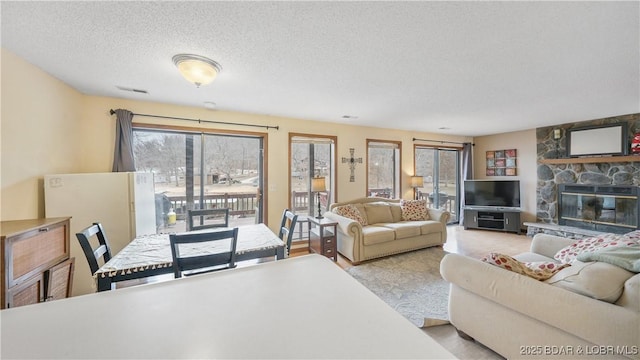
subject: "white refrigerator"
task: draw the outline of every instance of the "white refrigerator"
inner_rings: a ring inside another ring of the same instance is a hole
[[[71,217],[70,232],[71,256],[75,258],[75,268],[72,288],[73,296],[95,292],[96,287],[85,256],[75,234],[95,222],[102,224],[111,247],[112,256],[116,254],[138,235],[156,233],[156,227],[153,173],[121,172],[119,173],[89,173],[44,175],[45,217]]]

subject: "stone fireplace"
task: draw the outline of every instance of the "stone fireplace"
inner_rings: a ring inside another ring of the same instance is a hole
[[[564,184],[559,186],[558,197],[558,224],[602,232],[624,233],[638,229],[638,216],[639,212],[638,187],[633,186],[590,185]]]
[[[577,238],[589,236],[599,232],[627,232],[638,228],[638,205],[632,205],[626,200],[620,200],[624,196],[634,196],[638,198],[640,181],[640,155],[633,156],[580,158],[566,158],[566,130],[572,128],[626,122],[628,126],[629,142],[640,129],[640,114],[626,115],[536,129],[537,145],[537,156],[536,221],[535,226],[528,226],[527,234],[532,235],[538,232],[542,232]],[[561,193],[571,186],[577,186],[571,190],[577,190],[581,185],[604,190],[604,196],[591,196],[593,209],[589,208],[589,195],[583,194],[577,195],[566,204],[561,205]],[[622,213],[631,210],[628,215],[633,217],[635,222],[625,219],[626,225],[616,224]],[[620,187],[626,187],[632,190],[622,190],[623,194],[611,194],[607,191]],[[575,228],[584,229],[582,233],[566,232],[564,228]],[[554,137],[554,132],[557,128],[556,134],[561,134],[560,138]],[[586,219],[576,220],[578,214]],[[634,195],[624,194],[625,191],[631,191]],[[619,198],[613,198],[608,195],[614,195]]]

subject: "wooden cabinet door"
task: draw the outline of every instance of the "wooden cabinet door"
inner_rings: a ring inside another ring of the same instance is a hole
[[[43,301],[44,297],[44,274],[41,273],[30,278],[24,282],[9,289],[7,296],[7,303],[5,304],[5,308],[9,308],[33,304]]]
[[[46,223],[13,236],[8,237],[5,241],[5,255],[8,262],[6,265],[8,274],[6,286],[10,288],[28,278],[42,272],[68,258],[70,253],[69,246],[69,219],[62,221]]]
[[[44,276],[45,294],[45,301],[55,300],[69,297],[71,296],[74,265],[75,258],[71,258],[55,266],[46,271]]]

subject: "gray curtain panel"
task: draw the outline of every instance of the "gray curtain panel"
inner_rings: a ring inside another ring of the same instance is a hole
[[[464,180],[469,180],[473,179],[472,158],[472,151],[473,145],[470,143],[464,143],[462,151],[461,171],[461,175],[464,185]],[[463,224],[464,218],[464,212],[462,211],[464,204],[464,187],[460,193],[459,207],[458,216],[459,224]]]
[[[116,122],[116,134],[115,141],[114,158],[112,172],[124,172],[135,171],[135,167],[133,153],[133,136],[132,123],[133,113],[127,110],[121,109],[117,109],[115,112],[117,117]]]

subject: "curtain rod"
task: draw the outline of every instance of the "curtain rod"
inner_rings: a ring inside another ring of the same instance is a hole
[[[274,129],[279,130],[279,126],[260,125],[240,123],[228,122],[215,121],[207,120],[196,119],[177,117],[146,114],[131,113],[135,116],[151,117],[165,119],[173,119],[178,120],[191,121],[201,123],[209,123],[230,125],[234,125],[250,127],[256,127],[270,129]],[[115,112],[113,109],[110,109],[110,114],[114,116]]]
[[[464,142],[458,142],[448,141],[438,140],[424,139],[414,138],[411,140],[416,141],[437,142],[442,144],[446,143],[453,144],[458,144],[462,145],[467,144],[471,144],[472,146],[476,146],[475,145],[474,143]]]

